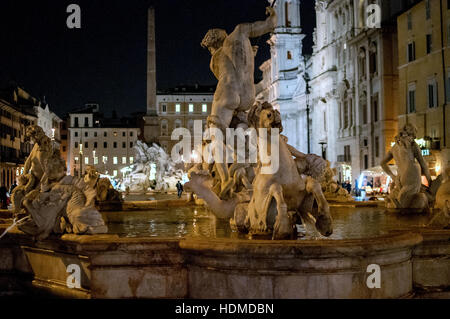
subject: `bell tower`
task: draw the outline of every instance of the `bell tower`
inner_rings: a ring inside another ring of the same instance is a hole
[[[302,50],[302,42],[305,35],[302,34],[300,12],[300,0],[276,0],[274,7],[277,14],[277,25],[269,41],[271,48],[271,75],[272,73],[270,100],[273,105],[280,110],[285,129],[284,133],[289,139],[290,144],[297,147],[299,146],[298,133],[300,128],[299,113],[299,105],[293,100],[299,85],[299,77],[302,77],[305,68]],[[268,2],[273,5],[273,0]]]

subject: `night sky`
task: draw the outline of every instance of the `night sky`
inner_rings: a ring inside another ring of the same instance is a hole
[[[21,0],[0,0],[0,84],[4,84],[11,80],[15,81],[35,96],[40,97],[45,95],[51,109],[61,116],[66,112],[89,102],[100,103],[101,110],[108,114],[115,109],[120,115],[146,110],[146,64],[147,32],[147,9],[152,3],[156,11],[156,45],[157,83],[158,89],[198,83],[202,85],[217,84],[209,68],[210,55],[207,50],[200,47],[200,42],[209,28],[223,28],[230,32],[239,23],[266,19],[265,10],[268,1],[262,0],[58,0],[25,1]],[[304,53],[311,53],[312,33],[315,26],[314,0],[302,0],[302,28],[307,37],[304,41]],[[66,8],[71,2],[81,6],[81,29],[68,29],[66,25]],[[269,47],[266,43],[268,35],[252,43],[261,46],[256,61],[256,67],[270,57]]]

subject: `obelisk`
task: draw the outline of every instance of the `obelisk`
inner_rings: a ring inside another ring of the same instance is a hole
[[[155,11],[153,7],[148,8],[148,22],[147,45],[147,96],[146,100],[147,104],[147,109],[146,116],[144,116],[145,123],[144,130],[144,138],[146,143],[151,143],[158,142],[159,131],[159,127],[157,114],[156,95],[156,59],[155,36]]]

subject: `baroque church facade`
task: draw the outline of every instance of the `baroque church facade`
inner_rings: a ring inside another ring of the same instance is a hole
[[[378,166],[393,142],[397,131],[398,104],[398,58],[396,32],[396,16],[409,5],[408,1],[366,0],[315,0],[316,28],[313,35],[314,43],[312,57],[305,57],[302,53],[302,41],[305,36],[302,32],[300,15],[301,5],[300,0],[277,0],[274,5],[278,15],[278,24],[269,41],[271,48],[271,59],[265,62],[260,68],[263,73],[263,81],[257,85],[258,98],[271,102],[281,112],[284,129],[283,134],[287,136],[290,144],[305,153],[309,152],[322,156],[331,162],[331,166],[337,168],[339,181],[343,182],[347,180],[353,183],[363,171]]]

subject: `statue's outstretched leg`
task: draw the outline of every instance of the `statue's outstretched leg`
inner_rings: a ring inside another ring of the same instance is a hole
[[[327,237],[331,235],[333,231],[332,226],[332,219],[330,214],[329,207],[328,203],[322,191],[321,186],[316,180],[308,176],[306,180],[306,191],[313,195],[318,205],[317,212],[313,208],[310,213],[313,215],[316,220],[316,228],[322,235]]]

